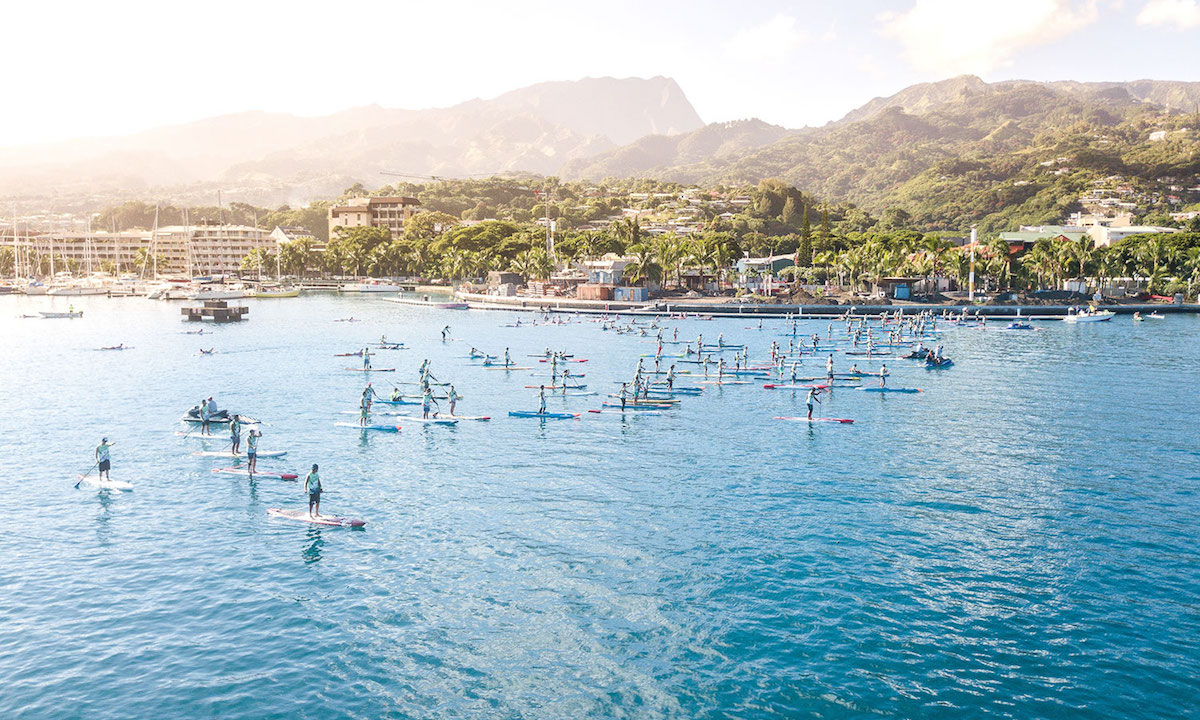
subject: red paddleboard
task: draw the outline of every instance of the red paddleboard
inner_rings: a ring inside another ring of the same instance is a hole
[[[269,477],[273,477],[286,480],[294,480],[298,478],[298,475],[293,473],[283,473],[268,471],[262,471],[256,470],[253,476]],[[228,468],[221,468],[213,469],[212,472],[217,473],[249,476],[250,474],[247,467],[232,467]]]
[[[811,418],[801,417],[795,417],[777,416],[772,419],[797,422],[826,422],[846,424],[850,424],[854,422],[854,419],[834,418],[821,418],[815,417]]]
[[[367,521],[360,519],[327,515],[309,516],[308,511],[298,509],[290,510],[271,508],[266,512],[271,516],[320,525],[342,527],[364,527]]]

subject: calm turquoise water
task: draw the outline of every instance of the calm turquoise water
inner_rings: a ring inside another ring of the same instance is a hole
[[[546,422],[505,418],[509,409],[536,409],[529,373],[489,372],[464,361],[469,345],[518,357],[553,346],[577,353],[592,389],[609,390],[653,344],[583,323],[560,327],[503,328],[515,314],[410,309],[373,299],[314,298],[251,302],[251,320],[201,337],[183,335],[178,303],[76,298],[83,320],[23,320],[17,314],[67,305],[47,299],[0,298],[0,445],[9,520],[0,540],[0,717],[708,718],[809,717],[1177,717],[1193,714],[1200,691],[1200,457],[1197,452],[1200,319],[1075,325],[1045,322],[1037,333],[947,328],[944,343],[957,366],[933,373],[894,359],[892,385],[922,387],[919,396],[838,392],[821,412],[858,420],[853,426],[774,423],[774,415],[803,414],[803,396],[749,385],[710,389],[670,415]],[[262,448],[290,451],[260,467],[298,470],[319,461],[327,490],[322,510],[368,518],[366,530],[322,529],[266,517],[268,506],[302,507],[297,483],[211,474],[221,461],[190,456],[202,443],[173,436],[181,412],[211,393],[225,406],[265,419]],[[422,358],[467,396],[458,412],[495,418],[452,428],[406,425],[400,435],[368,435],[332,426],[354,408],[363,383],[334,352],[355,350],[384,332],[415,347],[375,358],[411,381]],[[115,441],[113,476],[137,483],[132,494],[71,488],[102,434]],[[679,322],[680,336],[745,340],[762,354],[773,335],[734,320]],[[550,400],[550,410],[597,408],[597,397]],[[448,322],[461,342],[440,343],[438,330]],[[120,342],[136,348],[120,354],[91,349]]]

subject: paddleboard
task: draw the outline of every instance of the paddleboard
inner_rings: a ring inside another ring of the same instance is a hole
[[[547,390],[559,390],[566,389],[570,390],[579,389],[583,389],[587,387],[587,384],[582,384],[578,385],[563,386],[551,385],[527,385],[523,387],[526,389],[539,389],[543,387]]]
[[[430,424],[439,424],[452,425],[458,422],[458,418],[446,418],[436,417],[426,418],[410,415],[396,415],[393,417],[402,418],[410,422]]]
[[[402,398],[397,400],[385,399],[374,399],[372,404],[399,405],[415,405],[420,404],[420,400],[409,400]]]
[[[209,457],[240,458],[248,457],[244,451],[240,452],[236,455],[229,451],[197,451],[190,453],[194,456]],[[266,458],[281,457],[286,455],[288,451],[260,451],[255,454],[259,458]]]
[[[640,416],[649,415],[660,415],[665,414],[659,410],[648,409],[630,408],[623,410],[618,407],[601,410],[588,410],[589,413],[598,414],[635,414]]]
[[[357,372],[395,372],[396,368],[345,368],[346,371]]]
[[[744,385],[751,384],[750,381],[735,380],[731,381],[705,380],[698,384],[711,385]]]
[[[825,384],[812,384],[808,385],[800,384],[764,384],[763,389],[825,389],[831,386]]]
[[[910,394],[923,392],[922,390],[917,388],[898,388],[888,387],[869,386],[856,388],[860,391],[867,392],[890,393],[901,393]]]
[[[456,420],[483,421],[488,421],[492,418],[489,416],[468,416],[455,415],[451,416],[448,416]]]
[[[270,516],[319,525],[342,527],[365,527],[366,521],[361,519],[327,515],[320,515],[316,517],[309,516],[308,510],[292,509],[268,508],[267,512]]]
[[[672,406],[654,405],[643,405],[628,403],[624,409],[619,402],[614,403],[602,402],[602,408],[613,408],[625,411],[637,411],[641,412],[650,411],[656,411],[660,412],[664,410],[671,409]]]
[[[293,473],[282,473],[271,471],[261,470],[257,470],[252,474],[256,477],[273,477],[285,480],[294,480],[298,478],[298,475]],[[219,468],[211,470],[214,473],[245,476],[250,476],[248,468],[242,467],[232,467],[228,468]]]
[[[114,481],[110,479],[101,479],[98,475],[80,476],[77,475],[77,480],[81,483],[100,489],[107,489],[127,491],[131,491],[134,487],[132,483],[121,481]]]
[[[485,369],[494,371],[498,370],[507,371],[528,370],[532,370],[533,366],[518,366],[513,365],[509,366],[485,366]]]
[[[851,419],[839,418],[815,418],[797,417],[778,416],[773,419],[778,420],[798,422],[829,422],[834,423],[849,424],[855,421]]]
[[[338,427],[355,428],[364,431],[370,430],[388,432],[398,432],[402,429],[400,425],[386,425],[376,424],[360,425],[356,423],[339,422],[334,425]]]
[[[536,411],[509,411],[509,417],[535,418],[546,419],[578,419],[581,415],[570,413],[560,413],[552,412],[540,413]]]

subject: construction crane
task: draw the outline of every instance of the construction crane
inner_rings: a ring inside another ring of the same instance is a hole
[[[384,170],[379,173],[383,175],[434,181],[440,182],[451,180],[458,180],[483,177],[490,177],[499,175],[499,173],[486,173],[466,174],[459,177],[449,177],[434,175],[430,175]]]

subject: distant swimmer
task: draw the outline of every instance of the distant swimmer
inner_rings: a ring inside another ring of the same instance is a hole
[[[309,500],[308,511],[310,519],[319,517],[319,510],[320,496],[322,492],[322,487],[318,472],[318,465],[313,463],[311,471],[306,476],[304,482],[304,490],[308,495]]]
[[[111,459],[110,450],[112,446],[108,441],[108,437],[104,437],[99,445],[95,448],[94,455],[97,462],[98,473],[101,478],[107,480],[111,479],[109,475],[111,464]]]
[[[213,355],[215,352],[215,347],[206,350],[201,348],[199,352],[203,355]]]

